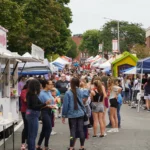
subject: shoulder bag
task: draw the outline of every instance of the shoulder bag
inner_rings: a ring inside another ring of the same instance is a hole
[[[80,101],[77,96],[77,101],[84,113],[84,116],[83,117],[84,117],[84,126],[87,126],[90,123],[88,122],[88,117],[84,108],[84,105]],[[71,90],[72,91],[72,90]],[[72,93],[73,93],[73,92]]]

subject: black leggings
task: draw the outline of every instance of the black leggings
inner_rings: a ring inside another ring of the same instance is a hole
[[[84,146],[85,138],[83,127],[84,125],[84,121],[83,117],[78,117],[80,118],[69,118],[69,122],[70,132],[70,147],[74,147],[76,136],[77,132],[78,132],[80,140],[80,145],[83,146]]]
[[[22,144],[26,142],[27,141],[28,133],[28,127],[27,120],[25,116],[26,116],[26,113],[25,112],[21,112],[24,125],[24,129],[22,131]]]
[[[41,111],[42,121],[43,124],[42,129],[38,143],[38,144],[40,147],[42,143],[45,138],[45,142],[44,146],[47,147],[48,147],[49,140],[52,129],[52,125],[51,120],[52,120],[51,117],[51,113],[50,115],[48,111],[43,111],[45,110]]]

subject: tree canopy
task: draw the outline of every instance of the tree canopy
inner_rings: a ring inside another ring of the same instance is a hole
[[[70,37],[71,36],[70,31],[68,28],[70,23],[72,22],[71,17],[72,14],[70,9],[65,5],[70,2],[68,1],[70,0],[41,0],[43,1],[35,0],[2,0],[4,1],[0,1],[0,8],[1,16],[3,16],[0,20],[0,24],[4,27],[9,30],[8,36],[9,40],[8,46],[11,51],[17,51],[21,54],[25,52],[26,51],[31,49],[31,43],[33,43],[39,46],[45,50],[45,54],[48,55],[52,53],[53,52],[62,55],[66,53],[68,49],[68,37]]]
[[[122,21],[120,23],[119,21],[119,26],[120,44],[120,51],[123,52],[127,50],[130,51],[132,47],[136,44],[144,44],[145,42],[145,31],[141,26],[141,24],[135,24]],[[104,50],[109,51],[113,50],[112,49],[112,40],[114,39],[118,39],[118,22],[116,21],[109,21],[111,22],[107,22],[103,27],[100,38],[101,43],[103,40],[104,44]]]
[[[148,48],[144,45],[142,45],[138,44],[134,46],[131,51],[132,52],[137,55],[138,58],[141,59],[148,57],[150,57],[150,48]]]
[[[98,47],[100,39],[100,32],[101,31],[97,30],[93,29],[95,30],[89,30],[85,32],[82,36],[82,40],[80,45],[79,48],[81,51],[87,50],[89,54],[94,55],[96,55],[98,52]]]
[[[23,13],[20,7],[17,3],[10,0],[2,0],[4,1],[0,1],[0,17],[1,15],[0,21],[0,25],[7,29],[8,29],[8,49],[10,49],[12,51],[18,51],[18,52],[25,48],[26,44],[25,42],[27,38],[28,37],[24,34],[25,32],[25,20],[23,18]]]
[[[69,48],[67,49],[69,49],[66,54],[66,56],[73,58],[72,59],[76,58],[78,54],[77,47],[76,43],[70,38],[69,37],[68,44]]]
[[[118,39],[118,22],[116,21],[112,21],[105,23],[102,29],[103,30],[89,30],[84,33],[82,37],[83,37],[83,39],[79,48],[81,51],[86,50],[90,53],[88,54],[97,54],[98,52],[98,45],[103,43],[103,48],[104,52],[111,52],[112,50],[112,40],[117,39]],[[135,24],[122,21],[123,22],[119,22],[120,41],[120,48],[121,52],[128,51],[130,51],[134,45],[139,44],[144,44],[145,42],[145,31],[141,26],[141,24]]]

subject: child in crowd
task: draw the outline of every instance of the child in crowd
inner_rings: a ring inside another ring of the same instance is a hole
[[[118,124],[118,128],[121,128],[121,118],[120,111],[123,101],[123,99],[121,93],[122,93],[122,89],[121,88],[119,92],[120,92],[118,95],[118,105],[117,110]]]
[[[57,105],[55,110],[54,108],[52,111],[52,127],[54,127],[55,119],[56,116],[57,118],[58,111],[57,113],[58,109],[57,108],[61,107],[61,101],[59,96],[56,96],[57,94],[58,93],[56,88],[53,88],[51,91],[51,93],[54,98],[55,104]],[[52,131],[51,135],[55,135],[56,133],[57,132]]]

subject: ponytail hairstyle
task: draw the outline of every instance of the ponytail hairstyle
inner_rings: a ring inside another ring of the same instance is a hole
[[[113,87],[113,86],[118,85],[118,79],[114,78],[109,78],[108,81],[108,87],[111,91]]]
[[[100,80],[95,80],[94,83],[95,88],[96,87],[98,92],[100,95],[104,95],[102,87],[102,84]]]
[[[73,77],[71,80],[70,84],[71,86],[71,91],[73,92],[74,102],[74,110],[77,110],[78,109],[77,100],[77,96],[76,87],[79,87],[79,79],[77,77]]]

